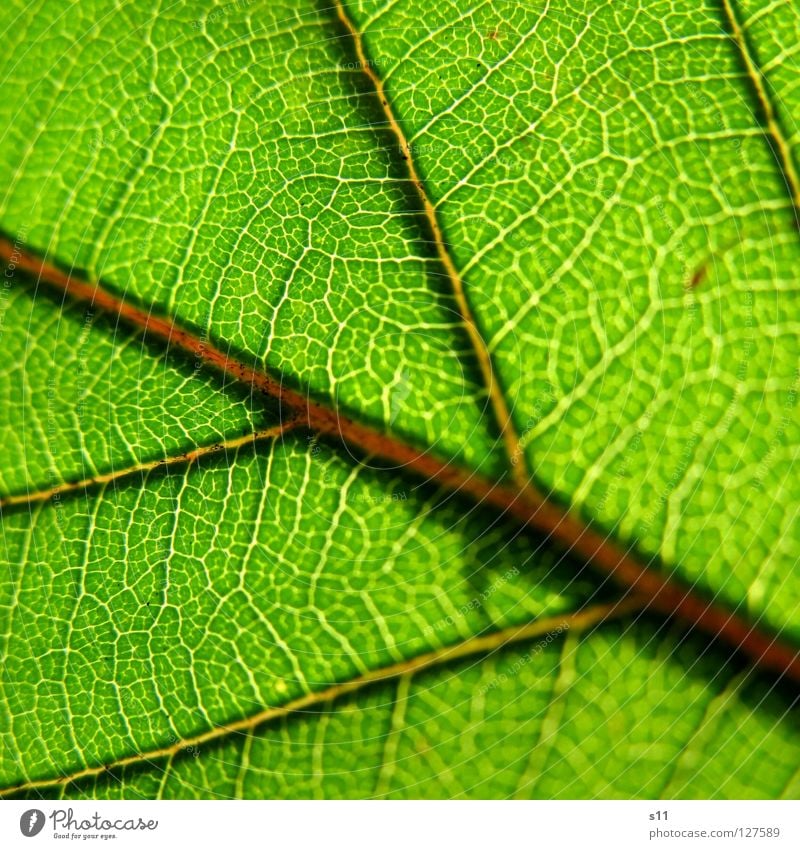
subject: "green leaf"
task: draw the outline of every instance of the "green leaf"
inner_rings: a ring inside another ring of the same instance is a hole
[[[484,4],[376,2],[173,5],[12,1],[0,13],[7,48],[1,60],[0,241],[6,267],[0,297],[1,567],[0,791],[30,797],[794,797],[800,792],[794,682],[800,627],[795,574],[800,552],[797,395],[798,127],[794,122],[797,8],[748,2]]]

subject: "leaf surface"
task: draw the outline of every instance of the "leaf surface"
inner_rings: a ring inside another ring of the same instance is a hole
[[[0,63],[5,123],[0,146],[0,225],[10,245],[0,305],[2,492],[0,784],[8,794],[83,796],[522,796],[551,797],[796,796],[799,747],[792,688],[755,672],[727,648],[643,613],[636,598],[609,614],[621,590],[496,506],[300,427],[272,397],[116,316],[48,290],[17,268],[14,251],[32,251],[149,315],[164,316],[205,345],[388,438],[427,452],[493,488],[520,476],[658,573],[695,586],[792,647],[800,637],[794,570],[800,551],[797,475],[797,197],[793,112],[797,9],[750,3],[480,5],[387,3],[227,3],[204,9],[96,2],[62,6],[9,2],[0,13],[8,48]]]

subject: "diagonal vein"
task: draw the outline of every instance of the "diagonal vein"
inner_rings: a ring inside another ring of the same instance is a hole
[[[436,253],[451,286],[462,321],[477,359],[484,383],[515,479],[522,488],[529,478],[519,440],[503,390],[493,368],[491,355],[479,329],[468,300],[464,282],[450,252],[434,205],[429,196],[415,162],[410,145],[403,129],[394,112],[384,83],[367,54],[362,35],[349,14],[343,0],[334,0],[334,7],[340,21],[351,38],[359,67],[372,84],[389,130],[395,136],[401,155],[405,162],[409,178],[420,200],[422,212],[427,223]]]
[[[469,638],[459,643],[421,654],[416,657],[366,672],[351,679],[289,701],[284,705],[264,708],[256,713],[230,723],[213,727],[199,734],[176,741],[166,746],[129,756],[107,763],[84,768],[64,776],[35,779],[0,789],[0,797],[26,791],[64,785],[134,765],[172,758],[184,751],[217,742],[235,734],[248,734],[268,722],[321,707],[372,685],[406,677],[465,658],[492,653],[506,647],[557,632],[584,632],[605,622],[641,610],[647,603],[642,599],[630,598],[613,604],[592,606],[574,613],[534,620],[528,623]]]
[[[734,6],[735,0],[721,0],[723,15],[731,31],[731,37],[743,62],[751,85],[761,110],[774,154],[792,201],[796,221],[800,222],[800,181],[790,146],[780,121],[778,111],[773,102],[768,85],[758,61],[751,48],[745,31]]]
[[[194,447],[175,455],[171,455],[160,459],[142,462],[72,482],[68,482],[47,488],[23,492],[0,497],[0,509],[57,500],[63,495],[85,490],[97,486],[104,486],[137,475],[145,475],[151,471],[175,465],[190,465],[203,458],[234,451],[242,447],[281,436],[296,427],[298,423],[297,419],[287,418],[280,424],[208,445]]]
[[[545,539],[599,571],[618,585],[648,598],[647,608],[664,616],[677,618],[742,652],[756,666],[800,682],[800,651],[759,624],[717,602],[706,599],[702,593],[655,568],[653,561],[641,562],[631,547],[624,547],[587,522],[526,483],[519,487],[495,481],[446,461],[427,450],[420,450],[391,434],[385,434],[291,388],[268,373],[238,361],[170,319],[133,305],[99,284],[82,281],[0,235],[0,262],[13,262],[16,268],[65,296],[102,310],[163,343],[167,351],[174,348],[192,355],[198,361],[288,406],[288,418],[320,435],[344,443],[362,454],[386,460],[450,491],[470,498],[481,505],[486,505],[544,535]]]

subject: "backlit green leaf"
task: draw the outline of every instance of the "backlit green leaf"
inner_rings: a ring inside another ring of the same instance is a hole
[[[523,523],[505,495],[521,478],[652,571],[717,602],[790,649],[800,641],[797,576],[800,542],[798,286],[798,7],[741,0],[517,3],[304,2],[133,3],[10,0],[1,8],[0,215],[6,262],[0,297],[0,656],[0,791],[35,797],[795,797],[800,791],[796,685],[677,619],[667,624],[637,595],[611,611],[626,589]],[[177,330],[172,340],[83,297],[74,298],[22,268],[31,254]],[[273,376],[291,391],[342,417],[344,441],[304,426],[237,367]],[[425,481],[414,463],[389,463],[348,436],[348,421],[458,471]],[[178,338],[183,327],[197,343],[194,358]],[[221,371],[209,349],[237,364]]]

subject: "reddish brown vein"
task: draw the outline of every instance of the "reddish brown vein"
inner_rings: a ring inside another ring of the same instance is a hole
[[[314,432],[336,439],[367,455],[383,458],[451,491],[463,494],[482,504],[488,504],[547,537],[569,553],[586,562],[624,588],[648,598],[647,608],[666,616],[675,617],[741,651],[754,665],[800,682],[800,651],[720,604],[706,600],[696,591],[640,562],[634,554],[528,485],[521,488],[493,481],[413,447],[393,435],[382,433],[290,388],[272,376],[232,358],[169,319],[160,317],[129,303],[103,287],[76,278],[4,237],[0,241],[0,259],[31,275],[71,299],[101,309],[170,347],[186,352],[211,367],[286,404],[292,411],[288,418],[294,418]]]

